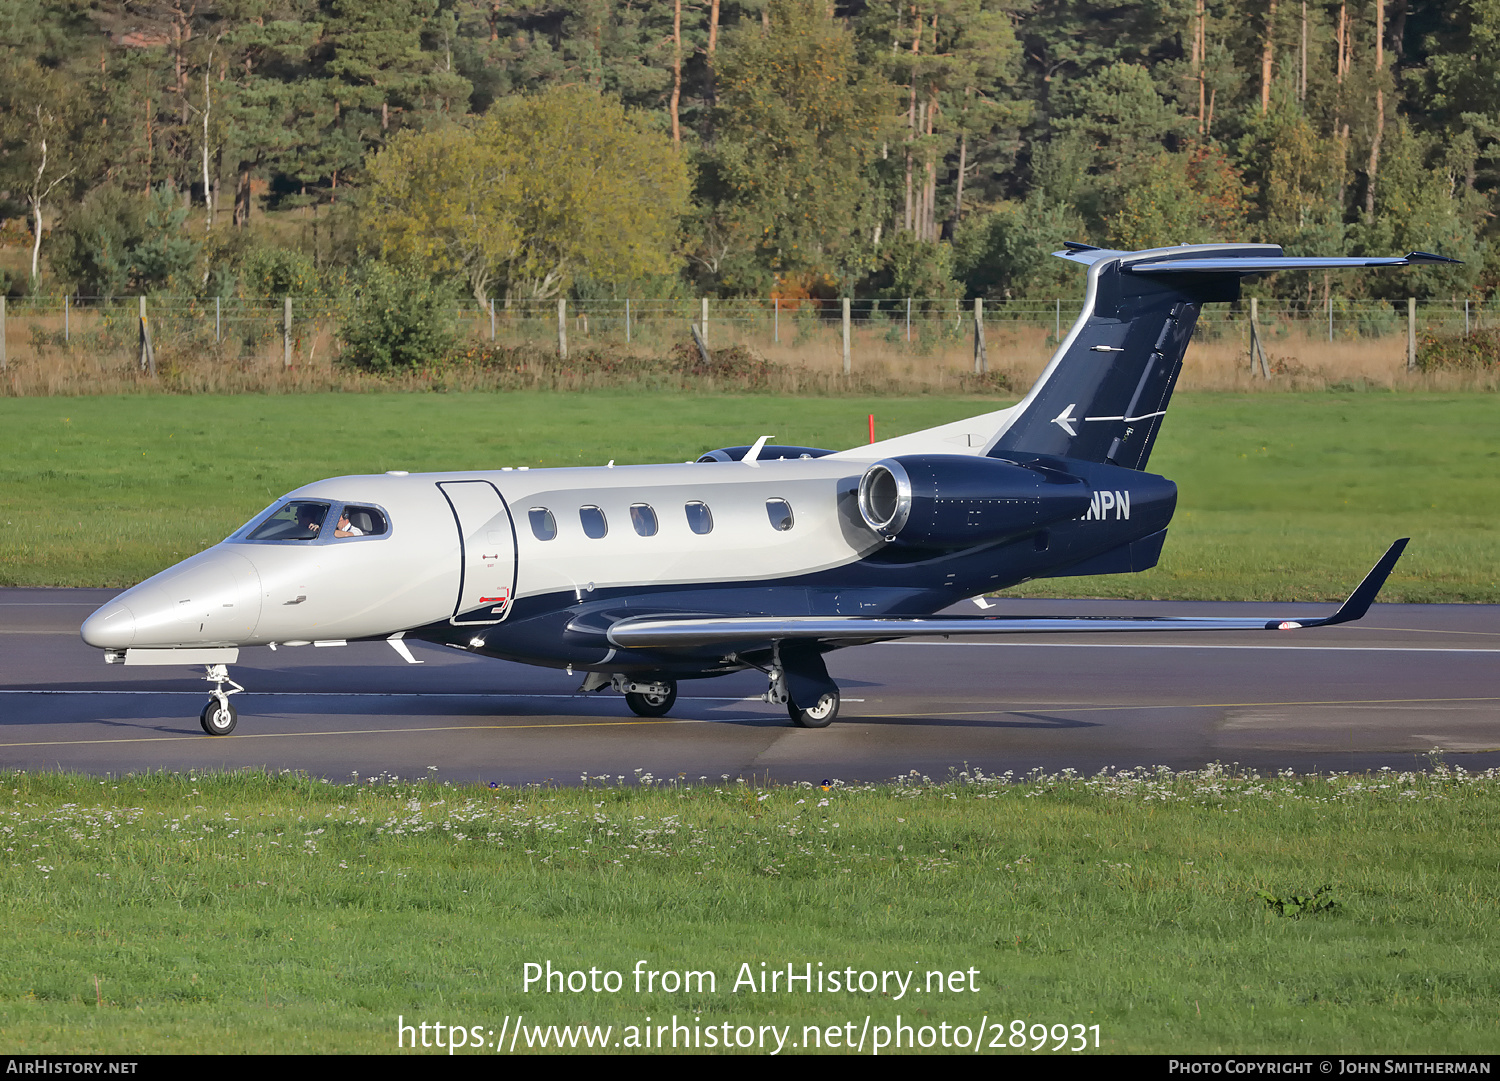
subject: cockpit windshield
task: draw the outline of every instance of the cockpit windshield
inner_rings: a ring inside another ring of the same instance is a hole
[[[318,539],[330,509],[330,503],[300,500],[287,502],[246,536],[245,540],[258,541],[275,540],[308,541]]]

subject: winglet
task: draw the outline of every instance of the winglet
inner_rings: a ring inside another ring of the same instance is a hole
[[[746,453],[742,459],[743,463],[751,465],[757,464],[761,452],[768,440],[775,436],[761,435]]]
[[[1358,620],[1364,616],[1403,552],[1410,538],[1402,538],[1395,541],[1362,581],[1333,615],[1321,621],[1309,622],[1304,626],[1325,626]]]

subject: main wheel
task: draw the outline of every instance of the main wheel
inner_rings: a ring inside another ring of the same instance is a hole
[[[677,697],[677,683],[671,680],[659,680],[667,689],[665,694],[659,694],[636,692],[626,692],[625,696],[627,704],[632,711],[641,717],[663,717],[672,709]]]
[[[237,712],[233,704],[226,701],[221,704],[218,698],[211,698],[201,714],[200,720],[203,730],[208,734],[214,736],[229,735],[237,725]]]
[[[837,716],[840,703],[840,696],[837,691],[823,694],[812,708],[802,709],[793,701],[788,701],[788,710],[790,718],[795,725],[806,728],[815,729],[827,727]]]

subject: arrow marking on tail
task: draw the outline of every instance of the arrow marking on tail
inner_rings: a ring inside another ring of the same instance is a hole
[[[1075,437],[1077,433],[1073,426],[1075,419],[1071,415],[1076,406],[1076,402],[1068,406],[1065,410],[1052,420],[1052,423],[1058,424],[1070,437]]]

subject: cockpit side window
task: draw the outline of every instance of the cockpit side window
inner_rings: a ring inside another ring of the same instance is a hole
[[[350,537],[365,537],[382,536],[388,532],[388,523],[383,512],[373,507],[353,505],[345,505],[335,527],[334,536],[339,538]]]
[[[304,541],[316,540],[320,535],[330,508],[330,503],[299,500],[286,503],[247,535],[246,540],[259,541],[277,540]]]

